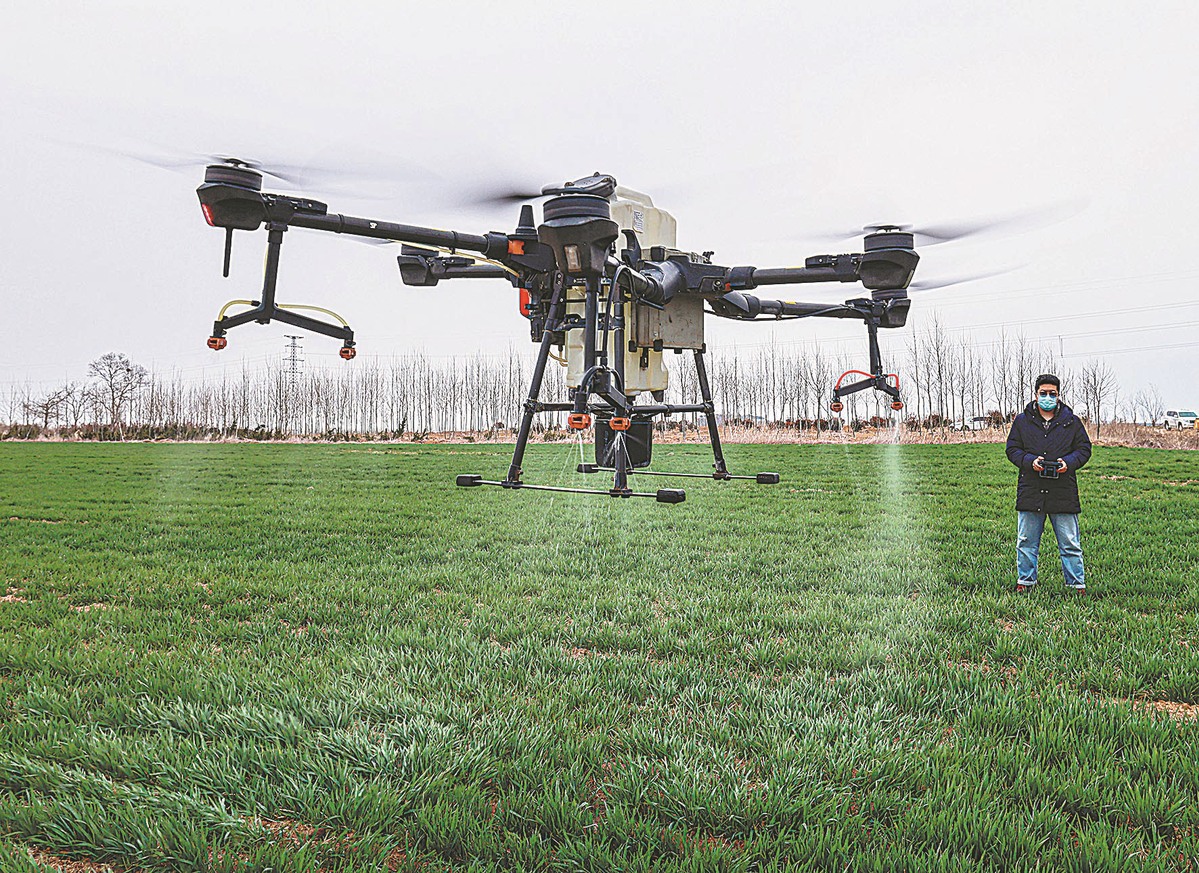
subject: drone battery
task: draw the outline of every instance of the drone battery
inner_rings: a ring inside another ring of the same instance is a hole
[[[698,350],[704,348],[704,300],[700,296],[677,296],[659,310],[645,306],[628,307],[633,336],[639,348],[665,349],[691,349]]]
[[[628,455],[628,463],[631,468],[644,468],[649,466],[651,461],[653,432],[651,421],[633,419],[627,431],[613,431],[609,424],[611,417],[602,417],[597,415],[595,422],[595,456],[597,464],[602,467],[614,467],[616,459],[615,453],[618,434],[623,436],[623,442]]]

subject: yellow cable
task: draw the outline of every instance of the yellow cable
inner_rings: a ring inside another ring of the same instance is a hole
[[[338,321],[345,327],[349,327],[348,322],[339,315],[331,310],[321,307],[311,305],[293,304],[276,304],[276,307],[280,309],[316,311],[330,316]],[[227,311],[231,306],[238,305],[244,305],[253,306],[257,305],[255,301],[243,299],[230,300],[220,311],[217,321],[223,320]]]
[[[256,305],[255,301],[240,299],[230,301],[221,309],[217,321],[223,320],[228,309],[232,306],[242,304],[250,306]]]

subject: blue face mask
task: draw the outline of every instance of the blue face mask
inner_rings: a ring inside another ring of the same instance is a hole
[[[1037,401],[1040,408],[1045,411],[1052,411],[1057,408],[1058,400],[1056,396],[1039,395]]]

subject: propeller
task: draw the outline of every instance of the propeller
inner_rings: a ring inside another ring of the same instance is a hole
[[[530,202],[544,197],[541,191],[530,186],[504,185],[497,185],[493,187],[479,186],[472,188],[469,194],[469,204],[483,206],[502,206]]]
[[[960,274],[925,280],[912,281],[906,290],[921,293],[934,290],[962,285],[981,280],[1011,273],[1022,268],[1023,265],[965,274]]]
[[[997,238],[1011,236],[1061,223],[1079,213],[1085,205],[1084,201],[1072,200],[1014,212],[971,219],[928,224],[879,223],[866,225],[862,229],[815,236],[819,241],[844,242],[872,233],[884,231],[900,231],[913,233],[917,247],[928,247],[970,238]]]
[[[279,159],[256,150],[253,154],[224,152],[206,153],[148,147],[128,148],[106,144],[59,141],[61,145],[103,153],[173,172],[192,174],[202,172],[205,167],[216,164],[225,164],[251,169],[277,180],[294,189],[309,192],[321,192],[368,200],[401,199],[402,189],[422,189],[440,181],[434,172],[415,164],[376,156],[352,155],[334,165],[325,166],[314,162],[301,163]]]
[[[249,152],[196,152],[137,143],[130,147],[113,144],[53,139],[55,143],[72,148],[103,153],[173,172],[199,174],[207,166],[222,164],[250,169],[283,183],[287,187],[303,193],[322,194],[372,201],[396,201],[423,211],[478,208],[485,211],[545,199],[548,187],[534,182],[528,172],[511,172],[502,167],[495,170],[476,165],[470,170],[447,176],[413,161],[397,159],[388,155],[351,150],[344,158],[332,150],[324,151],[335,158],[320,163],[312,161],[300,163],[257,150]]]
[[[593,194],[606,197],[610,196],[617,186],[615,177],[597,172],[588,177],[564,183],[553,183],[542,186],[535,186],[526,180],[515,184],[497,184],[491,181],[469,185],[469,203],[481,205],[504,205],[528,202],[572,193]]]

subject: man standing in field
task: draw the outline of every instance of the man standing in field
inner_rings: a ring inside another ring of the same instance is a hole
[[[1083,558],[1079,535],[1080,502],[1075,472],[1090,459],[1092,447],[1084,426],[1069,407],[1059,401],[1060,380],[1053,374],[1042,374],[1035,379],[1033,400],[1014,420],[1006,444],[1007,458],[1020,469],[1016,505],[1018,513],[1017,548],[1018,592],[1028,592],[1037,581],[1039,547],[1047,515],[1056,536],[1067,587],[1080,594],[1085,592]]]

